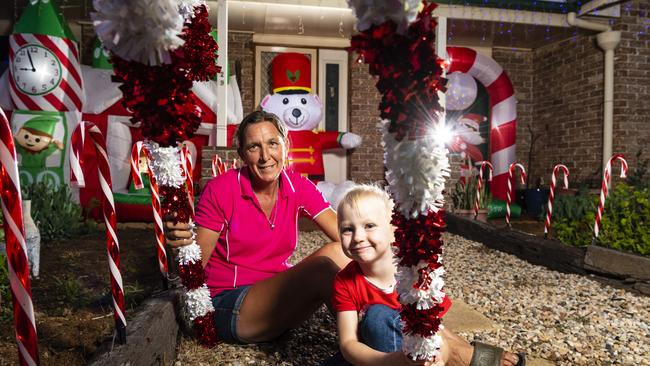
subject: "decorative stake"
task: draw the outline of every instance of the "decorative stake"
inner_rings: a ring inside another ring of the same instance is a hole
[[[608,194],[609,184],[612,166],[612,162],[615,160],[620,160],[622,165],[621,166],[621,178],[626,178],[627,176],[628,165],[623,155],[621,154],[614,154],[608,161],[605,168],[603,175],[603,179],[601,185],[601,190],[599,202],[597,212],[595,219],[594,228],[594,235],[592,241],[594,244],[599,234],[600,224],[603,216],[605,200]]]
[[[562,170],[564,174],[564,185],[565,189],[569,189],[568,179],[569,175],[569,171],[566,166],[561,164],[557,164],[553,169],[552,173],[550,189],[548,202],[547,207],[547,212],[545,221],[544,234],[545,240],[548,236],[548,233],[551,226],[552,211],[552,207],[554,199],[554,193],[556,185],[556,177],[559,170]]]
[[[18,349],[19,363],[21,365],[39,365],[38,343],[33,306],[27,255],[25,233],[23,221],[22,204],[19,176],[16,158],[16,153],[10,126],[4,112],[0,108],[0,170],[1,204],[4,215],[4,226],[7,256],[8,272],[13,302],[14,325]]]
[[[476,221],[480,207],[480,194],[482,186],[483,175],[483,171],[487,166],[489,174],[488,177],[488,181],[491,181],[492,179],[493,168],[490,162],[486,161],[482,161],[479,170],[478,178],[477,183],[477,187],[475,205],[475,213],[474,218]]]
[[[118,342],[122,344],[126,344],[126,328],[124,295],[120,267],[120,251],[116,227],[116,216],[113,198],[111,179],[105,140],[99,128],[91,122],[83,121],[74,130],[71,139],[72,148],[70,152],[70,183],[79,187],[85,187],[84,170],[91,167],[85,165],[82,155],[86,135],[90,136],[94,145],[98,162],[97,166],[100,186],[103,194],[101,199],[106,229],[106,237],[111,283],[111,289],[113,301],[114,317]]]
[[[155,224],[154,228],[157,246],[157,257],[160,270],[162,277],[162,285],[164,290],[169,289],[169,278],[167,257],[165,247],[165,241],[162,217],[162,210],[160,201],[159,188],[155,177],[151,169],[152,160],[151,155],[149,150],[142,141],[138,141],[132,146],[131,163],[131,174],[135,189],[141,189],[144,187],[140,173],[138,161],[141,154],[144,154],[147,160],[147,173],[149,177],[150,185],[152,210]]]
[[[513,193],[512,195],[513,187],[514,172],[518,167],[520,170],[520,178],[523,185],[526,181],[526,174],[524,166],[520,163],[517,162],[510,164],[508,171],[507,190],[506,213],[506,222],[509,228],[511,225],[510,221],[511,213],[510,206],[512,202]]]

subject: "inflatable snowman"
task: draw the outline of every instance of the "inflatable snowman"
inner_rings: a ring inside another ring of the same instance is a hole
[[[289,150],[288,154],[289,168],[306,176],[316,183],[335,209],[340,196],[352,183],[348,181],[337,185],[324,181],[325,175],[323,160],[323,151],[338,148],[351,149],[357,147],[361,144],[362,138],[354,133],[333,131],[314,131],[321,119],[323,106],[319,97],[312,93],[311,86],[310,61],[304,54],[296,53],[282,53],[275,57],[272,63],[272,86],[273,94],[265,96],[260,104],[263,110],[277,115],[286,126],[289,131]]]

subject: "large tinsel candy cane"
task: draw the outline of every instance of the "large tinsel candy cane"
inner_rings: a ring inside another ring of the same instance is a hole
[[[488,167],[488,181],[491,181],[492,179],[493,168],[491,163],[487,161],[482,161],[480,166],[479,171],[477,182],[477,187],[474,211],[475,211],[474,219],[477,218],[480,207],[480,194],[482,186],[483,172],[484,168]]]
[[[4,216],[4,227],[7,257],[8,273],[13,301],[14,324],[20,365],[39,365],[38,344],[32,298],[27,255],[21,200],[21,192],[14,143],[9,124],[4,112],[0,108],[0,171],[1,203]]]
[[[526,180],[526,174],[525,169],[521,163],[517,162],[510,164],[508,171],[507,189],[507,193],[506,198],[507,196],[506,207],[506,222],[509,227],[511,226],[510,221],[511,213],[510,206],[512,202],[513,195],[514,173],[517,167],[520,169],[520,176],[522,184],[525,184]]]
[[[620,177],[624,179],[627,175],[628,166],[626,160],[622,154],[614,154],[608,161],[605,167],[603,174],[603,179],[601,185],[601,189],[599,202],[597,212],[595,219],[594,228],[594,241],[598,236],[602,218],[604,210],[605,200],[608,194],[609,183],[611,176],[612,162],[615,160],[620,160],[622,165],[621,166],[621,173]]]
[[[135,189],[142,189],[144,186],[141,175],[138,159],[143,153],[147,161],[147,173],[149,177],[151,196],[151,201],[155,226],[154,227],[157,245],[157,255],[159,266],[163,280],[163,288],[168,290],[168,269],[167,256],[164,244],[165,244],[164,231],[162,217],[162,210],[160,200],[159,190],[157,182],[151,170],[151,155],[148,149],[142,141],[138,141],[132,146],[131,161],[131,175]]]
[[[124,295],[120,267],[120,250],[116,230],[116,216],[109,165],[106,149],[105,139],[97,126],[90,122],[82,121],[74,130],[71,138],[70,165],[70,184],[82,187],[86,186],[83,171],[91,166],[84,166],[83,152],[86,135],[90,137],[94,145],[98,162],[97,166],[100,186],[102,191],[102,206],[106,230],[106,237],[114,315],[118,342],[122,344],[126,343],[126,327]]]
[[[547,238],[549,230],[551,226],[552,211],[552,207],[554,199],[554,194],[556,186],[557,175],[560,169],[564,174],[564,185],[565,189],[569,188],[568,182],[569,172],[568,168],[562,164],[556,164],[553,169],[551,178],[551,182],[547,207],[547,212],[545,221],[544,232],[544,237]]]

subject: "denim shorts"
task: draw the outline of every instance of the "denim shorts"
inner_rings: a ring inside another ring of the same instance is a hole
[[[215,309],[215,317],[214,317],[218,338],[225,343],[238,344],[243,344],[248,343],[238,338],[236,329],[240,308],[247,293],[251,286],[247,285],[230,290],[225,290],[212,298],[212,303]]]

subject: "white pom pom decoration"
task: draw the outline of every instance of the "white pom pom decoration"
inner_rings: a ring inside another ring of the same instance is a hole
[[[443,207],[444,202],[443,191],[445,187],[445,181],[450,175],[450,165],[447,155],[448,151],[445,146],[432,136],[424,136],[418,139],[412,140],[405,138],[401,141],[397,141],[392,133],[388,132],[389,121],[382,121],[383,132],[384,158],[387,169],[386,176],[389,186],[389,190],[398,206],[400,211],[405,217],[416,218],[420,213],[425,214],[430,209],[436,212]]]
[[[191,263],[198,262],[201,258],[201,251],[199,245],[198,246],[194,240],[193,243],[179,248],[178,256],[178,260],[180,265],[187,265]]]
[[[424,310],[429,309],[443,302],[446,296],[442,290],[444,286],[444,281],[442,277],[445,271],[443,267],[439,267],[434,270],[430,270],[426,261],[420,261],[417,266],[408,267],[398,266],[396,275],[397,283],[397,290],[400,295],[399,301],[403,304],[411,304],[415,303],[418,310]],[[420,271],[424,268],[427,278],[420,287],[415,287],[420,278]]]
[[[104,45],[114,53],[125,60],[134,61],[149,65],[159,65],[165,63],[171,63],[170,51],[182,46],[184,42],[179,36],[183,30],[184,20],[179,11],[178,0],[94,0],[93,4],[96,11],[90,14],[97,34]]]
[[[434,336],[425,338],[417,335],[404,335],[402,342],[402,351],[406,354],[413,360],[428,360],[440,356],[440,348],[443,342],[441,337],[437,332]],[[443,325],[440,325],[439,330],[443,329]]]
[[[209,312],[214,310],[211,300],[209,291],[206,285],[204,283],[202,286],[192,290],[186,291],[186,308],[185,306],[186,314],[192,322],[195,318],[203,316]]]
[[[176,147],[161,147],[154,143],[150,149],[152,157],[151,169],[159,186],[169,186],[178,188],[185,183],[185,178],[183,175],[181,167],[181,162],[180,149]]]
[[[348,0],[348,5],[353,9],[358,20],[357,27],[358,31],[363,31],[374,25],[379,25],[390,19],[397,24],[397,33],[403,34],[411,22],[415,21],[421,1],[417,0],[384,0],[380,1],[374,0]]]

